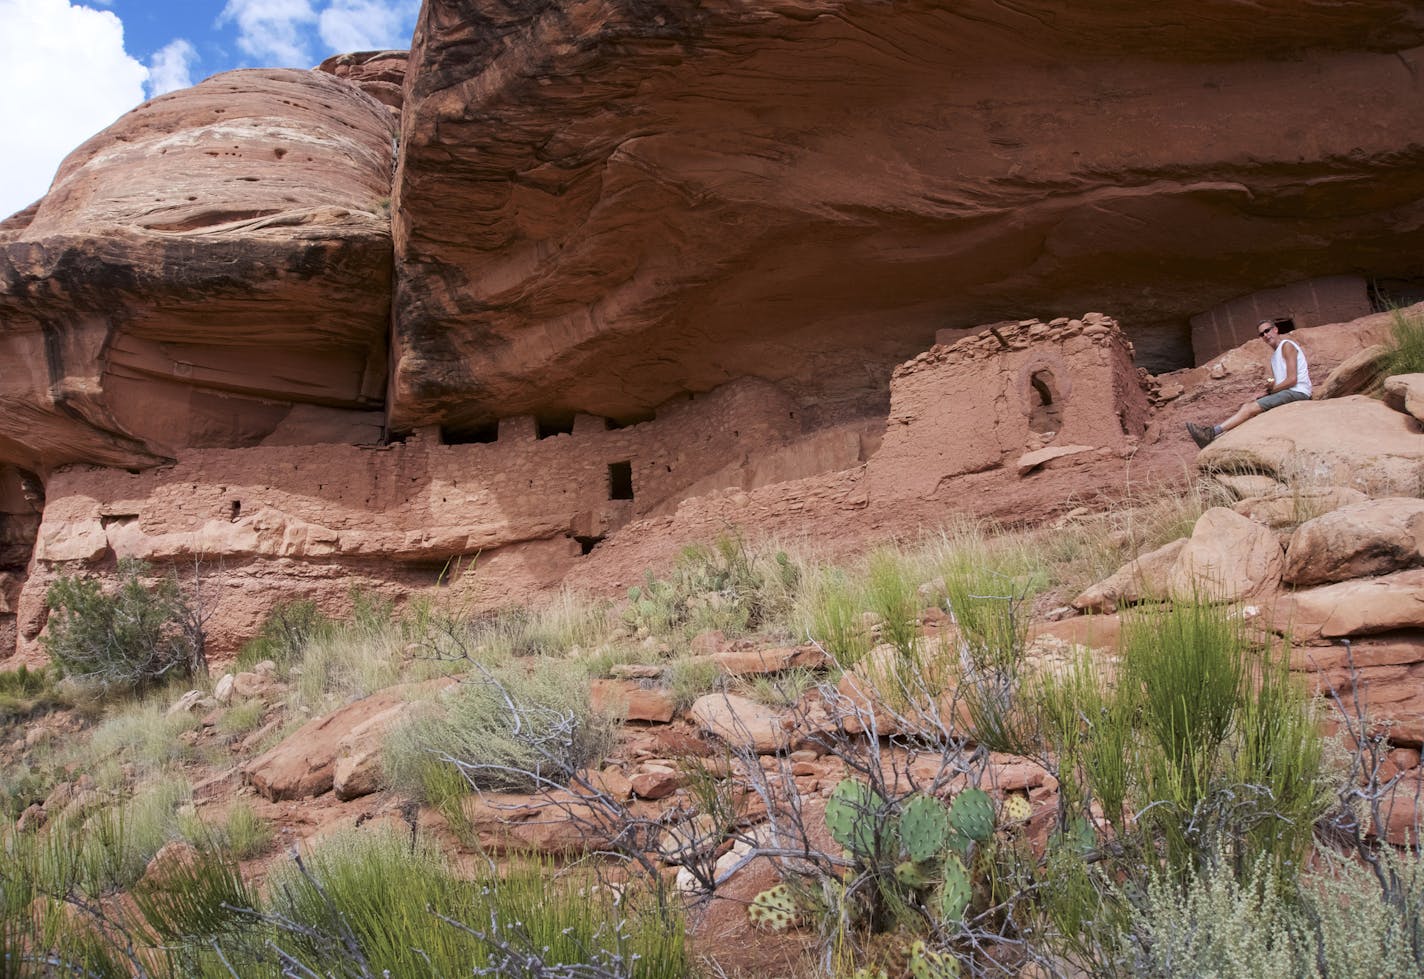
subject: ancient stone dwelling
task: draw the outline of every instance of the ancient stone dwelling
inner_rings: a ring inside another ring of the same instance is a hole
[[[1424,19],[1417,1],[1103,4],[750,2],[538,4],[450,0],[423,5],[411,49],[340,56],[314,70],[252,69],[225,73],[138,106],[69,154],[42,200],[0,222],[0,647],[34,654],[46,579],[67,562],[102,570],[126,552],[208,568],[219,598],[214,649],[231,648],[278,598],[307,593],[337,607],[353,584],[396,596],[438,584],[494,604],[598,566],[649,528],[709,535],[749,517],[736,494],[789,534],[799,519],[831,522],[845,538],[942,519],[947,480],[1117,458],[1143,433],[1143,397],[1132,365],[1156,372],[1193,368],[1231,346],[1263,311],[1311,326],[1419,289],[1424,189]],[[1111,310],[1127,337],[1104,321],[1027,322],[1082,309]]]
[[[631,521],[673,512],[682,500],[853,470],[864,472],[871,504],[931,494],[944,478],[1003,465],[1046,445],[1072,446],[1071,451],[1120,451],[1142,433],[1147,405],[1128,343],[1112,319],[1092,313],[1081,320],[1025,321],[936,348],[902,366],[890,386],[891,417],[807,431],[792,400],[771,383],[748,378],[662,406],[647,420],[625,425],[588,414],[553,420],[520,415],[446,445],[437,428],[421,429],[391,444],[283,446],[188,450],[176,463],[138,471],[82,465],[65,466],[51,475],[28,574],[7,571],[5,616],[23,654],[32,655],[46,616],[42,596],[54,574],[74,570],[105,571],[124,556],[197,573],[220,583],[209,631],[214,652],[227,653],[256,630],[265,611],[280,598],[308,594],[336,609],[347,603],[352,582],[398,598],[429,588],[465,588],[476,603],[497,604],[555,584],[604,539]],[[5,524],[33,528],[12,468]]]

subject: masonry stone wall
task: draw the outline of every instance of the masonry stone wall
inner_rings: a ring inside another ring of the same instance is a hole
[[[948,346],[937,346],[897,368],[891,383],[891,406],[883,444],[869,462],[869,492],[873,501],[927,497],[947,478],[998,467],[1025,453],[1051,445],[1123,449],[1145,429],[1150,408],[1132,356],[1132,346],[1112,318],[1091,312],[1080,319],[1059,318],[1047,324],[1034,320],[998,325]]]
[[[1310,327],[1353,320],[1372,313],[1367,280],[1360,275],[1337,275],[1306,280],[1275,288],[1262,290],[1227,301],[1190,319],[1192,346],[1196,365],[1200,365],[1235,347],[1254,339],[1258,324],[1264,321],[1290,319],[1295,327]]]

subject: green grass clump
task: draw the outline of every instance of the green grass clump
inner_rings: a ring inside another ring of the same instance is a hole
[[[1390,351],[1384,371],[1386,376],[1424,372],[1424,318],[1417,314],[1410,314],[1401,309],[1394,309],[1391,315],[1391,334]]]
[[[454,690],[422,706],[414,718],[393,731],[385,743],[384,764],[390,782],[397,790],[432,803],[447,802],[452,781],[446,769],[460,770],[472,785],[496,791],[531,791],[554,783],[564,785],[576,770],[601,761],[614,743],[616,720],[591,709],[587,682],[577,671],[527,670],[516,660],[506,666],[479,670]]]
[[[257,635],[242,646],[234,664],[234,671],[251,671],[259,662],[272,661],[281,673],[303,659],[307,643],[332,628],[333,622],[320,612],[315,602],[308,600],[294,600],[276,604],[264,621]]]
[[[27,719],[45,710],[65,706],[66,701],[54,682],[54,678],[47,668],[32,670],[22,665],[14,670],[0,671],[0,725]]]
[[[867,606],[860,594],[859,584],[841,568],[822,566],[810,575],[798,607],[803,626],[799,631],[821,646],[844,669],[853,668],[875,644],[863,614]]]
[[[0,875],[0,976],[23,976],[38,957],[47,959],[55,975],[151,976],[155,979],[306,976],[520,976],[584,974],[579,967],[606,969],[590,974],[669,979],[693,974],[676,912],[644,910],[636,888],[628,888],[620,905],[589,873],[563,872],[539,863],[514,865],[503,874],[470,881],[456,878],[439,852],[410,842],[408,835],[366,831],[332,836],[306,857],[276,870],[267,897],[244,883],[229,850],[211,845],[173,860],[132,888],[132,902],[99,904],[112,878],[89,873],[90,856],[73,832],[5,838]],[[107,847],[126,851],[131,824],[123,824],[103,841]]]

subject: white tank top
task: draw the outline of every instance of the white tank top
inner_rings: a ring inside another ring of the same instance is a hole
[[[1279,384],[1289,375],[1285,358],[1287,345],[1293,349],[1296,363],[1296,384],[1288,390],[1299,392],[1309,397],[1312,393],[1312,386],[1309,376],[1306,360],[1299,346],[1295,341],[1283,338],[1272,353],[1271,368],[1275,383]]]

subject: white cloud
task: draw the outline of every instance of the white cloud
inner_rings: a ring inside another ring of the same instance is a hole
[[[198,52],[192,43],[183,38],[176,38],[157,52],[150,58],[148,92],[150,98],[193,85],[192,73],[193,62],[198,59]]]
[[[319,16],[319,32],[322,42],[334,53],[409,47],[413,25],[420,6],[419,0],[334,0]]]
[[[0,0],[0,92],[0,132],[5,133],[5,148],[0,167],[0,217],[11,215],[43,195],[64,155],[143,100],[147,69],[124,51],[122,23],[114,13],[70,4],[69,0]]]
[[[238,46],[248,55],[264,66],[310,67],[314,62],[309,46],[310,29],[317,24],[317,15],[309,0],[228,0],[218,20],[219,25],[235,22],[238,28]]]

